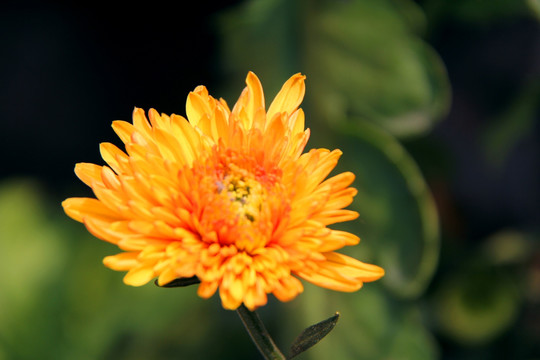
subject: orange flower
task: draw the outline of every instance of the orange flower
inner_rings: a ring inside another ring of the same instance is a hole
[[[304,76],[296,74],[287,81],[266,112],[262,87],[256,75],[250,72],[246,80],[247,86],[231,111],[223,99],[215,100],[202,85],[189,94],[186,107],[188,121],[183,116],[159,114],[153,108],[148,112],[149,122],[142,109],[134,109],[133,123],[113,121],[113,129],[125,144],[127,154],[109,142],[100,144],[101,155],[108,166],[80,163],[75,166],[76,175],[92,189],[97,198],[69,198],[61,204],[70,217],[84,224],[94,236],[117,245],[124,252],[104,258],[104,264],[113,270],[128,271],[124,278],[126,285],[141,286],[157,276],[160,286],[178,278],[199,277],[198,295],[208,299],[218,290],[224,308],[235,309],[243,303],[250,311],[267,303],[267,294],[273,293],[281,302],[291,300],[304,290],[300,278],[325,288],[342,291],[356,291],[366,282],[379,279],[385,272],[377,266],[364,263],[333,251],[359,242],[359,238],[347,232],[329,229],[328,225],[357,218],[358,213],[343,208],[350,204],[357,191],[349,186],[355,178],[349,171],[324,180],[335,166],[341,154],[340,150],[315,149],[302,154],[309,137],[309,129],[304,129],[304,113],[299,107],[305,93]]]

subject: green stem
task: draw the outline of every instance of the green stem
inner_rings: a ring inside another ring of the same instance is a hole
[[[275,344],[269,334],[257,313],[249,310],[242,304],[237,310],[237,312],[250,336],[262,355],[264,356],[265,360],[286,360],[286,358]]]

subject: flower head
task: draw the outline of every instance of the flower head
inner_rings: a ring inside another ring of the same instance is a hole
[[[357,192],[351,185],[355,177],[349,171],[326,179],[335,166],[341,154],[340,150],[315,149],[303,154],[310,130],[304,128],[304,113],[299,107],[305,93],[304,76],[297,74],[289,78],[266,111],[262,87],[256,75],[250,72],[246,80],[247,85],[231,111],[224,100],[211,97],[205,87],[200,86],[188,95],[186,107],[187,117],[160,114],[152,108],[146,116],[143,110],[135,108],[132,122],[113,121],[113,129],[125,145],[126,153],[111,143],[101,143],[101,154],[108,167],[82,162],[75,166],[76,175],[92,189],[96,198],[69,198],[62,204],[68,216],[83,223],[94,236],[117,245],[124,252],[104,258],[104,264],[113,270],[128,271],[123,280],[127,285],[140,286],[157,277],[159,285],[164,285],[175,279],[196,276],[200,281],[197,294],[208,299],[218,290],[224,308],[235,309],[243,303],[251,310],[266,304],[270,292],[282,301],[291,300],[304,290],[300,278],[325,288],[342,291],[356,291],[366,282],[380,278],[385,272],[377,266],[364,263],[333,251],[359,242],[359,238],[351,233],[330,229],[328,225],[357,218],[358,213],[346,209]]]

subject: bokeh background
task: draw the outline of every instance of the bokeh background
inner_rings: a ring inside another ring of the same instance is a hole
[[[97,145],[104,140],[120,144],[109,125],[116,119],[129,120],[134,106],[184,115],[186,94],[196,86],[204,83],[213,95],[234,104],[249,69],[260,75],[269,102],[287,78],[298,71],[307,75],[307,92],[303,107],[313,136],[308,146],[344,149],[339,170],[354,170],[359,193],[352,207],[361,213],[360,219],[342,227],[361,235],[362,242],[347,253],[386,267],[387,277],[353,294],[336,293],[306,284],[305,293],[286,305],[273,300],[259,312],[279,345],[285,350],[302,329],[339,311],[342,316],[334,332],[298,359],[540,359],[540,26],[539,0],[297,0],[236,1],[176,3],[171,9],[154,4],[90,7],[79,3],[3,2],[0,8],[0,154],[0,359],[255,359],[259,356],[234,312],[223,310],[217,298],[206,301],[197,298],[194,288],[163,289],[150,284],[139,289],[122,285],[123,274],[106,269],[100,260],[117,251],[113,246],[91,237],[81,225],[65,217],[59,203],[68,196],[92,196],[72,172],[75,162],[102,163]]]

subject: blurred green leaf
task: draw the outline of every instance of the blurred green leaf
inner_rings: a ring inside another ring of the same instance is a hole
[[[535,252],[534,241],[531,240],[527,234],[514,230],[509,229],[507,230],[500,231],[490,236],[482,246],[482,254],[492,265],[518,264],[526,262]]]
[[[526,2],[533,14],[539,21],[540,19],[540,0],[527,0]]]
[[[355,222],[353,231],[366,241],[348,251],[361,259],[366,248],[373,248],[376,255],[375,262],[387,270],[383,282],[397,295],[408,298],[419,296],[428,284],[437,266],[439,253],[439,227],[437,211],[431,194],[417,165],[395,138],[370,123],[355,119],[355,126],[342,128],[339,147],[345,152],[339,166],[341,170],[353,169],[357,177],[354,186],[359,190],[352,207],[360,213],[360,219]]]
[[[416,33],[424,22],[422,13],[412,1],[304,1],[262,0],[246,2],[222,18],[221,25],[226,72],[234,73],[236,78],[241,78],[249,70],[255,71],[262,79],[266,88],[277,90],[284,79],[298,71],[306,72],[310,90],[307,94],[307,102],[312,108],[312,117],[318,117],[319,121],[332,122],[347,119],[347,115],[359,116],[378,124],[396,136],[408,136],[420,134],[431,128],[434,122],[446,114],[449,104],[449,86],[444,66],[439,58],[429,46],[422,42]]]
[[[527,15],[529,12],[527,8],[527,3],[532,3],[537,0],[477,0],[473,1],[469,0],[455,0],[451,1],[443,0],[428,0],[424,2],[424,7],[432,19],[442,19],[446,21],[453,18],[457,21],[464,23],[489,24],[498,22]]]
[[[284,329],[294,329],[299,324],[311,322],[315,319],[319,318],[329,311],[340,310],[340,325],[333,330],[331,338],[317,344],[316,349],[301,354],[296,358],[304,360],[349,359],[404,359],[427,360],[436,359],[438,352],[436,344],[426,328],[414,303],[392,302],[378,284],[366,284],[364,288],[355,293],[339,293],[306,284],[304,293],[287,307],[288,315],[283,318],[289,323]]]
[[[195,276],[188,278],[178,278],[166,284],[160,286],[158,283],[157,278],[154,282],[156,286],[164,287],[165,288],[184,287],[192,285],[199,284],[200,280]]]
[[[491,121],[487,122],[488,126],[482,134],[482,139],[486,153],[491,163],[499,166],[503,165],[512,149],[522,140],[531,133],[533,132],[536,124],[537,114],[540,108],[538,99],[540,98],[540,81],[536,80],[524,85],[511,101],[507,107],[501,111],[501,114]]]
[[[48,326],[47,322],[54,317],[47,310],[57,306],[50,297],[50,288],[54,283],[56,278],[61,276],[65,266],[67,253],[60,240],[56,229],[49,224],[49,217],[39,195],[39,188],[35,182],[21,179],[14,179],[0,184],[0,271],[2,275],[0,279],[0,345],[6,349],[9,358],[40,358],[40,350],[58,335],[58,326]],[[32,346],[28,346],[28,339],[32,339]]]
[[[504,270],[488,265],[475,257],[471,257],[468,261],[455,268],[453,273],[440,281],[434,297],[434,317],[440,332],[458,343],[470,345],[484,344],[494,339],[504,331],[515,320],[520,304],[520,299],[515,280]]]

